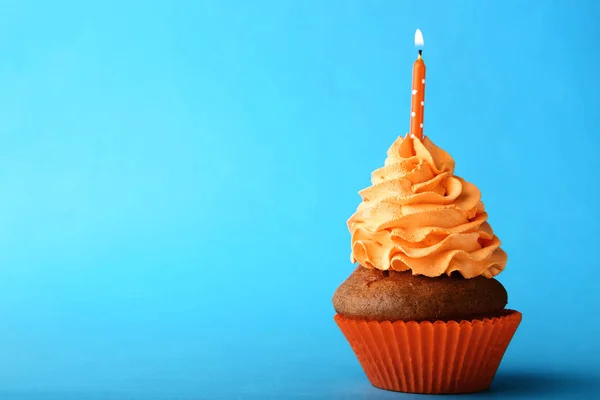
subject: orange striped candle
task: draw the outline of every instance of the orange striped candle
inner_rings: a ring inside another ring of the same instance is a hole
[[[420,49],[417,59],[414,64],[413,70],[412,93],[410,127],[409,133],[422,140],[423,136],[424,109],[425,89],[425,83],[426,69],[425,64],[422,58],[422,48],[424,44],[423,37],[421,32],[418,28],[415,34],[415,46]]]

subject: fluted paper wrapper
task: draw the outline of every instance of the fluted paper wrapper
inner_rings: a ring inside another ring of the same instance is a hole
[[[382,389],[411,393],[441,394],[478,392],[489,388],[505,352],[522,318],[520,311],[506,310],[505,314],[496,318],[471,320],[473,321],[426,322],[406,321],[384,322],[349,319],[336,314],[334,318],[356,355],[371,384]]]

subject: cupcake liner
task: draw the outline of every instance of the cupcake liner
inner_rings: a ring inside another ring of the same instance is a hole
[[[492,318],[477,319],[470,321],[429,322],[403,321],[371,321],[350,319],[337,314],[334,318],[356,355],[371,384],[382,389],[411,393],[436,394],[477,392],[489,388],[505,352],[522,318],[522,313],[512,310],[506,310],[503,316]]]

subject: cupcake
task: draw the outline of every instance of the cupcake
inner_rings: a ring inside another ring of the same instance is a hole
[[[397,138],[388,151],[384,166],[372,173],[372,186],[361,191],[362,202],[348,221],[351,238],[351,261],[359,265],[336,291],[333,297],[335,321],[348,341],[370,382],[378,388],[409,393],[465,393],[482,391],[489,387],[505,352],[521,320],[520,312],[507,309],[507,291],[495,277],[505,269],[507,257],[487,220],[487,215],[477,187],[454,174],[454,160],[427,137],[410,136]]]

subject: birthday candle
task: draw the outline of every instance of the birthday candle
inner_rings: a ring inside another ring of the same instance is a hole
[[[415,34],[415,45],[418,49],[418,56],[413,67],[412,93],[411,102],[411,109],[410,128],[409,133],[422,140],[423,136],[424,109],[425,89],[425,84],[426,68],[422,56],[422,49],[424,42],[421,31],[418,28]]]

